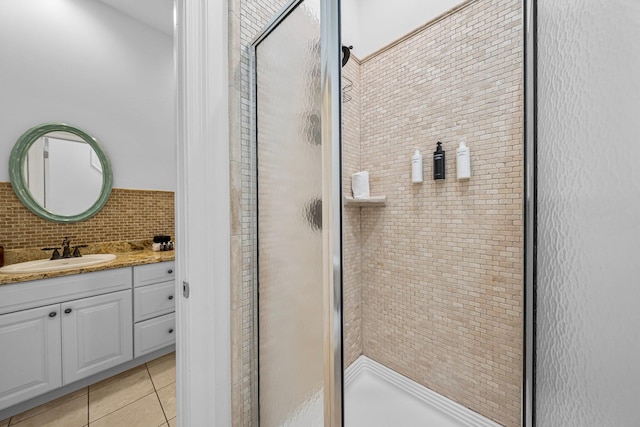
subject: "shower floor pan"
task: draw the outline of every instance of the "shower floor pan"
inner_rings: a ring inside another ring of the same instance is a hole
[[[500,427],[500,425],[452,401],[376,362],[364,356],[360,356],[345,372],[345,427],[387,427],[391,426],[406,427]]]

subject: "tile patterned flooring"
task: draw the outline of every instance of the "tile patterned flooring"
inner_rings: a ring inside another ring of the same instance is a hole
[[[22,413],[0,422],[0,427],[87,427],[175,427],[175,353],[171,353],[147,363]]]

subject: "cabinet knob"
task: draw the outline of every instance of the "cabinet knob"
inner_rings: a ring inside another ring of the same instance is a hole
[[[172,274],[173,273],[173,269],[169,269],[168,272],[168,274]]]
[[[63,313],[68,314],[72,312],[72,309],[70,308],[68,308],[63,311],[65,312]]]
[[[173,300],[174,296],[172,295],[171,294],[168,298],[169,300]]]
[[[174,329],[170,328],[172,329],[168,329],[170,330],[168,331],[170,334],[174,332]]]
[[[57,314],[58,313],[54,311],[54,312],[49,313],[49,317],[54,318],[52,317],[56,317]]]

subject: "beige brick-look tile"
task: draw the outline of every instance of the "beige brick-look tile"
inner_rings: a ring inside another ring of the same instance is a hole
[[[232,388],[233,426],[248,426],[257,425],[257,374],[255,332],[256,313],[255,309],[255,230],[252,225],[255,221],[256,201],[255,176],[255,150],[252,145],[250,119],[251,112],[249,48],[252,40],[278,11],[286,4],[288,0],[229,0],[230,54],[229,74],[231,78],[230,103],[232,114],[230,137],[230,150],[233,160],[240,162],[240,168],[233,168],[232,173],[236,175],[240,174],[241,192],[239,199],[240,207],[234,206],[234,215],[241,217],[232,219],[235,233],[239,224],[243,245],[240,260],[235,250],[231,260],[233,265],[242,267],[242,279],[239,284],[236,279],[232,282],[233,294],[241,296],[239,306],[235,306],[234,315],[238,315],[238,326],[241,326],[241,339],[235,340],[233,354],[241,354],[240,360],[234,361],[233,367],[234,371]],[[237,184],[237,176],[232,176],[232,183]]]
[[[522,214],[523,162],[521,4],[494,0],[472,0],[454,13],[432,22],[399,43],[364,60],[355,70],[345,67],[345,75],[359,75],[358,89],[343,109],[345,193],[349,194],[350,175],[352,166],[370,172],[372,194],[387,195],[386,208],[360,208],[357,213],[344,209],[344,262],[345,366],[351,358],[360,333],[363,353],[408,377],[504,425],[519,425],[522,348]],[[471,150],[472,179],[460,182],[455,179],[455,150],[460,139],[465,137]],[[447,180],[433,182],[431,153],[440,140],[447,153]],[[410,183],[410,159],[415,147],[423,152],[425,183]],[[358,287],[361,297],[358,305],[350,292]],[[350,138],[359,116],[359,137]]]

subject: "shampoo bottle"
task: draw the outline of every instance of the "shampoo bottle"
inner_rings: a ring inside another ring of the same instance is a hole
[[[423,183],[423,173],[422,156],[417,148],[412,158],[412,183]]]
[[[442,148],[442,143],[437,141],[437,150],[433,153],[434,167],[434,180],[445,179],[445,152]]]
[[[470,152],[464,140],[460,140],[459,147],[456,151],[456,157],[457,163],[456,167],[457,173],[457,179],[459,180],[470,179]]]

